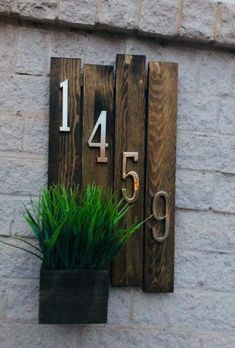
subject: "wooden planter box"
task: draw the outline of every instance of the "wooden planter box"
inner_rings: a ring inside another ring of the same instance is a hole
[[[39,311],[39,323],[50,324],[54,324],[105,323],[107,322],[107,309],[109,290],[109,275],[108,271],[90,270],[61,270],[55,271],[41,270],[40,277]]]

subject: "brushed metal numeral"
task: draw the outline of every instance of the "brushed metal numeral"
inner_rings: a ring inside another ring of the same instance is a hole
[[[133,161],[136,162],[138,161],[138,152],[123,152],[123,156],[122,173],[122,179],[125,180],[128,176],[133,178],[133,193],[131,197],[130,198],[127,194],[127,190],[126,188],[122,188],[121,191],[122,191],[122,195],[126,202],[130,203],[134,203],[137,200],[139,192],[139,188],[140,184],[139,182],[139,178],[138,174],[134,171],[131,171],[127,172],[127,158],[133,158]]]
[[[60,127],[60,131],[63,132],[68,132],[70,131],[70,127],[68,125],[68,81],[66,78],[66,80],[60,83],[60,88],[62,88],[62,126]]]
[[[88,143],[89,147],[96,147],[100,148],[100,155],[101,156],[97,157],[97,162],[102,163],[106,163],[108,162],[108,158],[105,155],[105,150],[107,146],[108,148],[108,143],[106,143],[106,125],[107,115],[107,111],[101,111],[100,115],[94,127],[88,140]],[[93,139],[96,133],[99,126],[100,126],[100,141],[98,144],[97,142],[93,142]]]
[[[168,194],[164,191],[160,191],[156,193],[153,200],[153,207],[152,205],[153,212],[153,216],[157,221],[161,221],[165,220],[164,234],[161,236],[158,235],[156,228],[152,228],[152,235],[155,241],[160,242],[161,242],[165,241],[169,234],[169,224],[170,220],[169,207],[169,198]],[[165,201],[165,215],[162,216],[158,214],[157,209],[157,202],[160,197],[164,197]]]

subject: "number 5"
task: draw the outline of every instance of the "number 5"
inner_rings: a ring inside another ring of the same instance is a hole
[[[139,179],[138,174],[134,171],[125,172],[127,171],[127,158],[133,158],[133,161],[136,162],[138,161],[138,152],[123,152],[123,156],[122,175],[122,179],[125,180],[129,176],[133,178],[133,195],[130,197],[127,196],[127,190],[126,188],[122,188],[122,195],[126,202],[130,203],[134,203],[137,200],[139,191]]]

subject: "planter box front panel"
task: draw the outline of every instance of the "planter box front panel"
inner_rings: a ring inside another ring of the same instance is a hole
[[[83,323],[107,323],[107,308],[109,289],[109,276],[108,271],[91,271],[87,270],[81,271],[50,271],[42,270],[40,277],[39,319],[39,323],[57,324],[59,323],[63,324],[70,323],[76,324]]]

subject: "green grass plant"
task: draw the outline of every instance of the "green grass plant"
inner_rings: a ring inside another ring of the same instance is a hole
[[[31,228],[34,235],[38,241],[38,248],[26,240],[15,237],[33,248],[32,250],[28,250],[17,245],[17,247],[30,252],[42,259],[42,268],[50,270],[75,269],[107,269],[114,258],[123,247],[131,236],[139,229],[143,222],[137,221],[130,226],[126,227],[122,223],[124,217],[131,207],[122,200],[118,200],[115,194],[110,191],[106,191],[95,185],[88,185],[84,191],[80,190],[79,186],[72,188],[66,188],[62,185],[55,185],[51,187],[42,189],[37,202],[31,201],[30,207],[25,207],[24,218]]]

